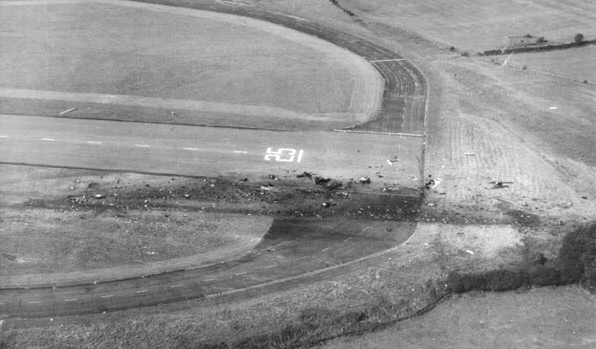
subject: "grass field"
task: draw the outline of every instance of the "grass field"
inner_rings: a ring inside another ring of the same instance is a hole
[[[344,0],[341,4],[364,18],[378,21],[417,33],[430,40],[472,52],[504,47],[508,42],[510,36],[521,36],[529,33],[535,36],[543,36],[548,40],[555,41],[572,42],[575,34],[579,32],[591,38],[596,31],[596,3],[579,0],[548,1],[538,0],[509,0],[503,1],[481,0],[462,0],[455,3],[438,0],[406,1],[380,0],[376,1],[358,0]]]
[[[585,80],[592,84],[596,84],[596,71],[594,61],[594,57],[596,54],[596,46],[584,46],[584,47],[568,50],[544,52],[535,54],[517,54],[512,56],[507,63],[515,66],[519,68],[525,67],[530,70],[542,72],[576,80],[582,82]]]
[[[153,7],[147,9],[132,5],[122,6],[116,2],[15,6],[0,3],[0,31],[7,34],[0,36],[0,87],[28,91],[32,102],[42,99],[50,104],[61,97],[40,97],[42,91],[96,94],[97,105],[90,105],[82,96],[78,106],[76,97],[66,98],[71,106],[79,108],[67,116],[95,116],[102,113],[119,113],[112,107],[126,104],[119,96],[141,97],[132,106],[161,108],[164,121],[176,107],[160,99],[178,100],[179,108],[190,112],[182,122],[215,124],[227,114],[242,115],[250,119],[254,109],[271,120],[288,114],[299,120],[302,115],[325,121],[327,115],[348,125],[367,119],[375,112],[379,102],[377,95],[382,84],[379,76],[369,64],[344,50],[311,37],[255,21],[213,18],[191,10],[176,11]],[[41,111],[19,103],[4,112],[23,113]],[[118,115],[122,118],[144,120],[144,115],[125,110]],[[267,119],[259,118],[257,122],[266,127]],[[6,98],[14,97],[10,91],[2,94]],[[190,106],[185,101],[201,102]]]
[[[62,200],[68,195],[90,195],[87,189],[90,185],[105,190],[133,191],[146,185],[176,185],[185,179],[172,180],[168,178],[130,174],[111,174],[88,171],[36,168],[21,166],[2,165],[0,180],[0,215],[2,222],[0,229],[0,274],[5,282],[17,275],[34,274],[47,274],[79,272],[78,280],[85,279],[87,274],[107,268],[118,268],[107,271],[107,275],[135,275],[153,268],[173,267],[178,264],[194,266],[228,258],[236,258],[256,245],[267,231],[272,219],[267,217],[201,212],[188,212],[173,210],[112,209],[98,210],[92,208],[85,210],[42,209],[23,206],[27,200]]]
[[[596,344],[596,319],[593,315],[596,310],[596,298],[575,287],[564,287],[556,289],[542,288],[521,292],[477,294],[466,295],[448,300],[429,313],[413,320],[406,321],[387,329],[356,338],[352,337],[333,341],[318,347],[328,349],[343,348],[347,349],[364,348],[376,349],[385,348],[438,348],[454,348],[471,349],[480,347],[489,349],[512,348],[593,348]]]

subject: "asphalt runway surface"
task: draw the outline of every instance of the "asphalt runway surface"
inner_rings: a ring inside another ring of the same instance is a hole
[[[408,138],[390,135],[373,133],[319,132],[296,132],[218,128],[92,120],[55,118],[28,116],[0,115],[1,132],[0,137],[0,163],[129,172],[164,175],[205,176],[220,175],[225,176],[242,175],[253,179],[271,174],[308,171],[342,180],[356,179],[377,173],[383,176],[383,182],[404,182],[409,174],[417,174],[416,166],[406,166],[407,162],[394,166],[388,165],[387,160],[395,156],[405,159],[419,152],[420,140],[412,145]]]
[[[277,171],[313,171],[344,179],[366,175],[403,151],[410,162],[423,151],[424,117],[426,86],[420,73],[408,62],[394,52],[367,40],[291,16],[268,13],[255,7],[231,6],[216,2],[188,2],[187,7],[253,17],[289,27],[322,38],[345,48],[367,59],[382,75],[385,81],[382,109],[376,119],[343,132],[289,132],[134,123],[24,116],[0,115],[0,162],[25,165],[91,169],[171,175],[206,176],[244,173],[256,177]],[[343,220],[330,228],[322,229],[305,221],[282,220],[276,223],[254,251],[236,260],[191,270],[185,270],[138,278],[80,285],[0,288],[0,316],[29,318],[104,312],[195,299],[233,299],[241,292],[249,294],[305,281],[310,277],[333,273],[336,268],[384,251],[405,241],[415,227],[409,223],[391,222],[391,229],[379,227],[374,233],[362,226],[363,222]],[[384,181],[403,181],[406,175],[387,164],[383,171]],[[413,135],[420,143],[410,149],[397,134]]]

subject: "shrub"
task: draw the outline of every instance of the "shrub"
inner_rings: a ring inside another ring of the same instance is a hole
[[[596,285],[596,221],[585,225],[567,234],[563,239],[562,246],[559,252],[559,261],[562,274],[562,278],[572,282],[584,282],[592,285]]]

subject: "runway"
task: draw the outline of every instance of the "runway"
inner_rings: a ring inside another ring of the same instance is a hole
[[[373,133],[315,132],[294,132],[203,127],[125,122],[10,115],[0,115],[0,163],[72,168],[165,175],[202,176],[245,176],[256,179],[272,174],[277,175],[307,171],[342,180],[357,179],[362,176],[374,176],[379,179],[374,182],[391,183],[408,181],[408,176],[417,174],[417,167],[408,160],[398,164],[388,163],[388,158],[412,159],[420,150],[421,139]]]

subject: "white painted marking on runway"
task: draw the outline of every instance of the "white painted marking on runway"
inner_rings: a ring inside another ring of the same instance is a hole
[[[330,249],[330,247],[328,247],[322,250],[320,251],[323,252],[324,252]]]
[[[370,61],[370,63],[384,62],[399,61],[403,61],[406,59],[402,58],[398,58],[394,59],[390,59],[376,60]]]
[[[557,110],[558,108],[559,107],[552,106],[548,108],[551,110]]]
[[[102,142],[98,141],[87,141],[88,144],[102,144]]]
[[[149,291],[147,290],[141,290],[134,292],[140,294],[141,293],[145,293]]]
[[[63,115],[73,111],[77,109],[76,106],[75,108],[71,108],[63,111],[59,113],[59,115]]]
[[[197,148],[183,148],[183,150],[196,151],[200,150]]]
[[[71,302],[78,301],[78,299],[66,299],[65,302]]]
[[[304,151],[302,150],[300,150],[298,154],[297,163],[300,163],[302,159]]]
[[[234,275],[238,276],[242,275],[247,274],[246,270],[245,272],[237,273]]]
[[[55,141],[55,139],[47,138],[41,138],[42,141]]]
[[[101,296],[101,298],[110,298],[114,296],[112,295],[105,295]]]
[[[181,284],[177,284],[179,285],[173,285],[169,287],[171,288],[176,288],[184,286]]]
[[[0,135],[0,138],[8,138],[8,136],[6,135]]]
[[[149,145],[143,144],[135,144],[136,147],[149,147]]]
[[[26,303],[30,304],[39,304],[43,302],[40,301],[30,301]]]
[[[233,153],[240,154],[246,154],[249,152],[245,151],[233,151]]]

